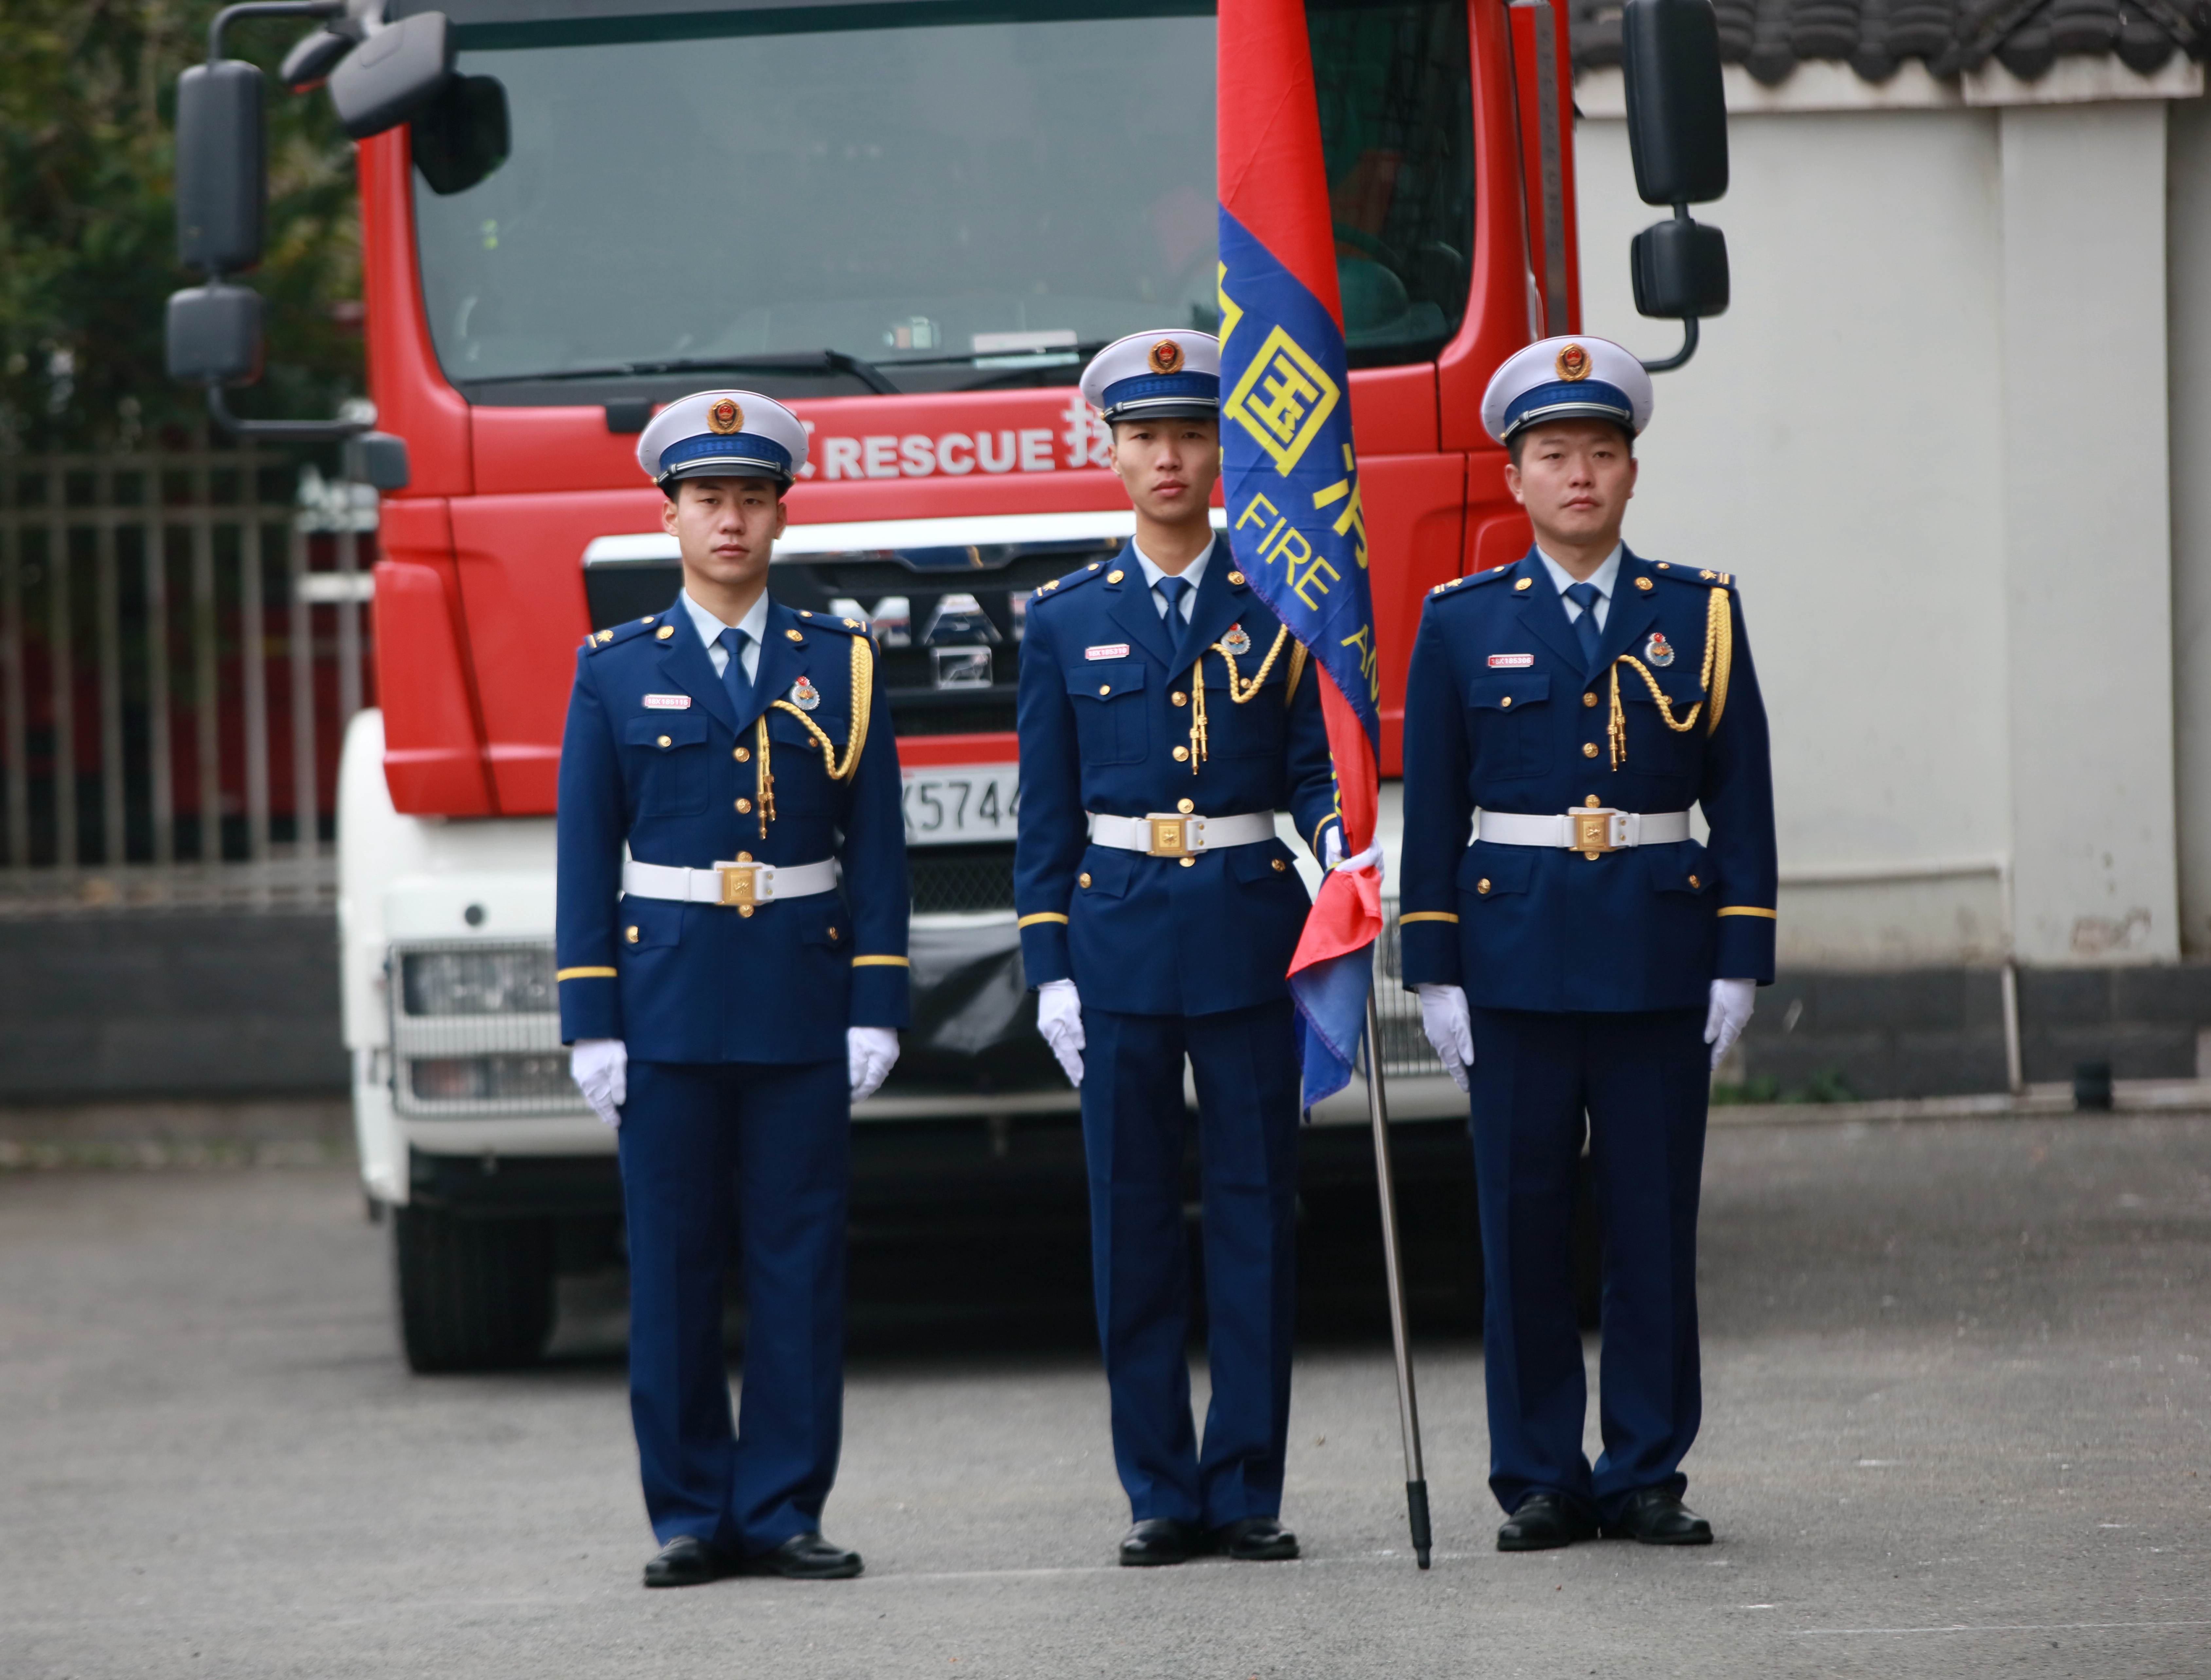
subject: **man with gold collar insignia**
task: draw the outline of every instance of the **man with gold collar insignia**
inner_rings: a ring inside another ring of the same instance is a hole
[[[845,1239],[850,1109],[888,1074],[907,1016],[907,887],[900,777],[888,716],[875,700],[875,649],[859,623],[784,608],[766,593],[772,546],[784,527],[784,493],[807,458],[804,427],[783,405],[750,391],[709,391],[669,405],[644,431],[638,460],[664,493],[663,523],[680,545],[685,587],[669,610],[591,635],[579,652],[559,771],[556,948],[562,1028],[578,1086],[619,1138],[631,1274],[630,1390],[647,1511],[662,1550],[645,1568],[647,1586],[687,1586],[741,1572],[823,1580],[858,1574],[862,1560],[819,1532],[840,1444]],[[722,1343],[723,1287],[739,1231],[748,1306],[741,1422],[733,1433]]]
[[[1287,809],[1307,844],[1336,862],[1342,845],[1318,686],[1299,645],[1249,584],[1211,529],[1208,504],[1219,469],[1219,345],[1209,335],[1179,330],[1134,335],[1099,352],[1081,378],[1082,393],[1113,429],[1113,464],[1136,511],[1136,536],[1117,554],[1050,584],[1032,601],[1021,663],[1019,720],[1022,788],[1015,876],[1026,972],[1039,994],[1039,1026],[1080,1093],[1090,1184],[1095,1306],[1109,1384],[1114,1457],[1136,1522],[1119,1548],[1124,1565],[1173,1564],[1204,1550],[1254,1562],[1296,1557],[1297,1540],[1279,1521],[1288,1417],[1299,1070],[1286,976],[1310,903],[1274,814]],[[1183,1224],[1185,1058],[1197,1093],[1212,1396],[1202,1443],[1193,1429],[1185,1345],[1190,1289]]]
[[[1694,1236],[1710,1073],[1744,1027],[1756,985],[1773,979],[1777,870],[1767,728],[1733,580],[1727,574],[1636,556],[1619,540],[1653,394],[1647,372],[1621,346],[1586,336],[1531,344],[1503,364],[1484,397],[1484,425],[1508,450],[1507,485],[1530,517],[1536,544],[1517,565],[1439,585],[1426,604],[1408,680],[1400,923],[1403,979],[1418,994],[1429,1039],[1470,1101],[1487,1283],[1485,1344],[1493,1491],[1506,1512],[1499,1550],[1542,1550],[1606,1532],[1652,1544],[1709,1544],[1711,1526],[1683,1504],[1680,1467],[1700,1423]],[[1602,1456],[1593,1468],[1584,1456],[1584,1363],[1570,1281],[1568,1230],[1585,1134],[1602,1235]],[[1710,837],[1693,838],[1691,805],[1703,809]]]

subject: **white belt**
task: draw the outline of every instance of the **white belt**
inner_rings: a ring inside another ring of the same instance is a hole
[[[782,899],[814,896],[835,890],[838,880],[836,864],[832,860],[791,867],[749,861],[718,862],[708,868],[660,866],[627,859],[623,865],[623,891],[628,896],[680,902],[748,908]]]
[[[1140,819],[1090,813],[1091,843],[1112,849],[1141,852],[1154,856],[1181,857],[1206,851],[1256,843],[1276,837],[1275,813],[1269,812],[1209,818],[1196,814],[1154,813]]]
[[[1555,815],[1510,813],[1483,810],[1476,812],[1475,838],[1481,842],[1511,846],[1542,847],[1597,853],[1643,845],[1679,843],[1690,838],[1689,812],[1627,813],[1608,807],[1586,807]]]

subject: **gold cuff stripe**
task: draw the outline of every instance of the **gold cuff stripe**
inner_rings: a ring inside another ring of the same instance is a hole
[[[872,956],[856,956],[851,960],[853,967],[880,966],[906,968],[910,966],[910,958],[901,956],[875,955]]]
[[[618,978],[618,971],[615,968],[603,966],[582,966],[559,970],[556,973],[556,983],[571,980],[597,978]]]
[[[1024,929],[1033,926],[1045,924],[1068,925],[1069,919],[1067,915],[1057,913],[1035,913],[1020,917],[1017,922],[1017,928]]]
[[[1437,911],[1418,911],[1400,914],[1400,925],[1420,922],[1435,922],[1457,923],[1461,920],[1457,913]]]
[[[1775,909],[1758,907],[1739,906],[1726,906],[1718,909],[1717,916],[1722,917],[1733,916],[1744,916],[1778,921],[1778,913]]]

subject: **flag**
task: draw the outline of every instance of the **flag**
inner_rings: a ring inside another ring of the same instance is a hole
[[[1378,762],[1378,672],[1328,193],[1303,0],[1221,0],[1218,15],[1218,142],[1223,481],[1230,542],[1239,568],[1309,652],[1318,675],[1347,856],[1363,851],[1374,837]],[[1348,1085],[1372,985],[1372,946],[1382,930],[1379,879],[1373,869],[1324,875],[1289,972],[1299,1013],[1305,1107]]]

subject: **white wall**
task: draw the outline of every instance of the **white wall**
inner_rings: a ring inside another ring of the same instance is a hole
[[[2190,954],[2211,953],[2211,108],[2200,100],[2172,105],[2168,116],[2168,286],[2173,566],[2173,638],[2181,945]]]

